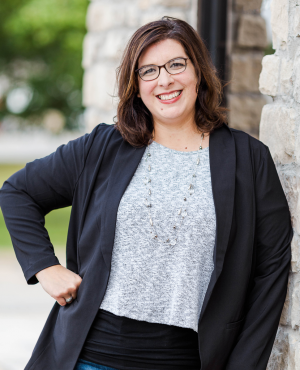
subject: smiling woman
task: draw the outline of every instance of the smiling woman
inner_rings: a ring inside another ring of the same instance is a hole
[[[163,20],[150,23],[140,28],[132,37],[127,46],[117,75],[118,81],[120,102],[118,108],[117,121],[116,126],[126,140],[134,146],[141,146],[147,144],[150,138],[162,143],[160,132],[163,127],[160,120],[169,121],[168,131],[172,126],[176,131],[181,122],[187,122],[184,127],[191,129],[193,138],[199,137],[191,146],[195,148],[202,132],[207,134],[204,142],[204,146],[208,145],[208,134],[226,122],[226,108],[220,106],[222,99],[222,86],[205,45],[196,31],[185,22],[165,17]],[[185,150],[186,146],[182,145],[172,148]],[[173,146],[170,142],[165,142],[165,144]]]
[[[29,284],[40,282],[45,291],[57,300],[25,370],[116,370],[154,370],[266,370],[286,295],[291,255],[290,245],[293,234],[288,206],[268,147],[244,132],[229,128],[226,124],[225,108],[220,107],[222,88],[206,48],[199,36],[187,23],[177,19],[164,18],[146,25],[137,30],[130,40],[118,71],[119,101],[116,125],[99,124],[92,132],[58,148],[55,153],[29,163],[5,182],[0,192],[0,204],[20,263]],[[67,268],[62,267],[55,255],[44,223],[46,214],[55,209],[72,205],[72,209],[67,240]]]

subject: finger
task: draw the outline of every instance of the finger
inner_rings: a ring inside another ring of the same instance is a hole
[[[61,306],[65,306],[67,304],[64,298],[57,298],[56,300],[59,304]]]
[[[68,304],[72,303],[73,299],[72,295],[68,295],[70,296],[64,298],[67,304]]]

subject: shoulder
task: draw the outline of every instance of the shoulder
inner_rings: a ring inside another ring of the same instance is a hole
[[[260,162],[268,153],[269,151],[268,147],[261,141],[260,140],[241,130],[236,129],[228,127],[234,138],[236,149],[239,152],[248,152],[250,153],[252,158],[254,158]]]
[[[91,131],[90,135],[99,136],[107,135],[113,132],[113,131],[117,131],[116,129],[116,125],[114,124],[101,123],[97,125],[96,125],[92,131]]]
[[[114,141],[120,141],[121,137],[120,133],[117,131],[116,126],[115,124],[99,123],[101,124],[96,125],[93,129],[89,134],[85,134],[88,142],[88,146],[92,148],[96,146],[98,147],[102,147],[104,145],[109,142],[113,145]],[[112,136],[115,140],[111,140]]]
[[[231,142],[235,149],[236,164],[237,168],[243,171],[248,171],[250,167],[255,175],[264,163],[271,163],[272,159],[269,149],[265,144],[244,131],[229,127],[225,124],[220,128],[220,133],[223,138],[223,140]]]

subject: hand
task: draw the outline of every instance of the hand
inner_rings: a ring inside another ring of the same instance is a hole
[[[77,297],[77,291],[82,281],[81,277],[77,274],[60,265],[54,265],[40,271],[35,275],[41,284],[44,290],[52,297],[62,306],[64,306],[67,304],[66,299],[73,298],[73,299],[70,303]]]

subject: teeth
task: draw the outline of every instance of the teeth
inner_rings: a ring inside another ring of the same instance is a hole
[[[178,91],[171,94],[167,95],[163,94],[165,95],[159,95],[159,99],[164,100],[169,100],[174,98],[180,95],[181,91]]]

